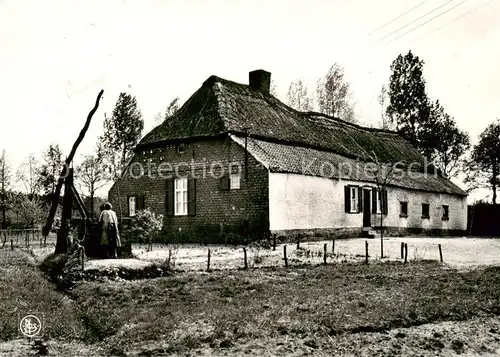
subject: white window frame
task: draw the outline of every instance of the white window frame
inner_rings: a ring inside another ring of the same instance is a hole
[[[357,213],[358,211],[358,207],[359,187],[351,186],[350,187],[350,212],[353,213]]]
[[[375,191],[376,199],[376,213],[379,214],[382,212],[381,209],[381,200],[382,196],[380,190],[376,189]]]
[[[136,197],[134,196],[130,196],[128,200],[129,200],[128,204],[129,210],[129,216],[132,217],[136,215],[136,202],[137,204]]]
[[[174,181],[174,215],[179,216],[188,215],[188,201],[187,197],[188,193],[188,180],[186,176],[182,178],[176,178]]]
[[[230,185],[230,189],[240,189],[241,180],[241,176],[240,173],[235,173],[230,175],[230,179],[229,181]]]

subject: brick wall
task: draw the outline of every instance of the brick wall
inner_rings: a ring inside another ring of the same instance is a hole
[[[247,223],[252,232],[268,229],[268,171],[250,155],[245,158],[245,150],[226,136],[218,139],[207,139],[182,143],[184,152],[178,153],[178,142],[136,153],[127,172],[121,180],[109,190],[109,199],[119,215],[120,205],[124,217],[128,217],[128,196],[144,197],[144,206],[156,213],[164,214],[164,229],[166,234],[184,234],[184,241],[198,241],[208,238],[205,236],[231,231],[240,232]],[[166,197],[166,183],[169,177],[181,177],[196,178],[195,214],[186,216],[167,216]],[[240,171],[240,189],[221,190],[219,177],[230,170],[234,173]],[[144,175],[140,174],[139,167],[144,167]]]

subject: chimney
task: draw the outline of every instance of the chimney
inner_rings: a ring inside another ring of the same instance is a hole
[[[249,87],[255,90],[261,91],[262,92],[269,95],[270,89],[271,77],[271,73],[261,69],[258,70],[256,70],[249,72]]]

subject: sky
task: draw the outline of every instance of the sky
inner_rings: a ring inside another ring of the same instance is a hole
[[[211,74],[242,83],[248,83],[248,71],[259,69],[270,71],[280,99],[284,100],[290,82],[300,78],[314,93],[317,81],[336,62],[344,67],[346,80],[350,82],[359,122],[373,127],[379,124],[381,111],[377,98],[381,86],[389,81],[391,62],[400,54],[410,50],[424,60],[424,74],[428,94],[433,100],[438,99],[461,128],[469,133],[473,144],[486,126],[500,116],[500,70],[500,0],[381,0],[377,1],[345,0],[273,0],[85,0],[0,0],[0,149],[4,149],[14,171],[31,152],[38,157],[52,143],[58,143],[67,156],[100,90],[104,89],[104,97],[74,160],[77,165],[82,155],[91,153],[101,132],[105,114],[111,114],[120,91],[135,95],[145,120],[145,133],[154,127],[154,115],[162,111],[176,95],[184,103]]]

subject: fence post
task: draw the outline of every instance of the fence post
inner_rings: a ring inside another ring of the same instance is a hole
[[[297,249],[300,249],[300,239],[298,235],[297,240]]]
[[[442,247],[441,244],[438,244],[440,257],[440,262],[443,263]]]
[[[365,241],[365,263],[368,264],[368,249],[369,245],[368,241]]]
[[[405,258],[404,257],[404,249],[405,243],[403,242],[401,242],[401,259]]]
[[[207,268],[207,272],[211,271],[210,270],[210,249],[208,249],[208,253]]]
[[[283,247],[284,253],[284,257],[285,265],[286,269],[288,267],[287,252],[287,247],[285,244]]]
[[[11,246],[11,250],[14,250],[13,239],[10,239]]]
[[[335,254],[335,239],[332,239],[332,254]]]
[[[244,268],[245,270],[248,269],[247,258],[247,252],[245,247],[243,248],[244,256]]]
[[[276,249],[276,232],[273,236],[273,251],[277,250]]]
[[[85,264],[85,253],[83,245],[81,248],[81,261],[82,271],[84,270]]]
[[[327,262],[327,243],[325,243],[324,246],[324,262],[323,262],[326,266]]]
[[[404,257],[404,263],[408,263],[407,262],[408,248],[407,243],[404,243],[404,248],[405,252]]]

